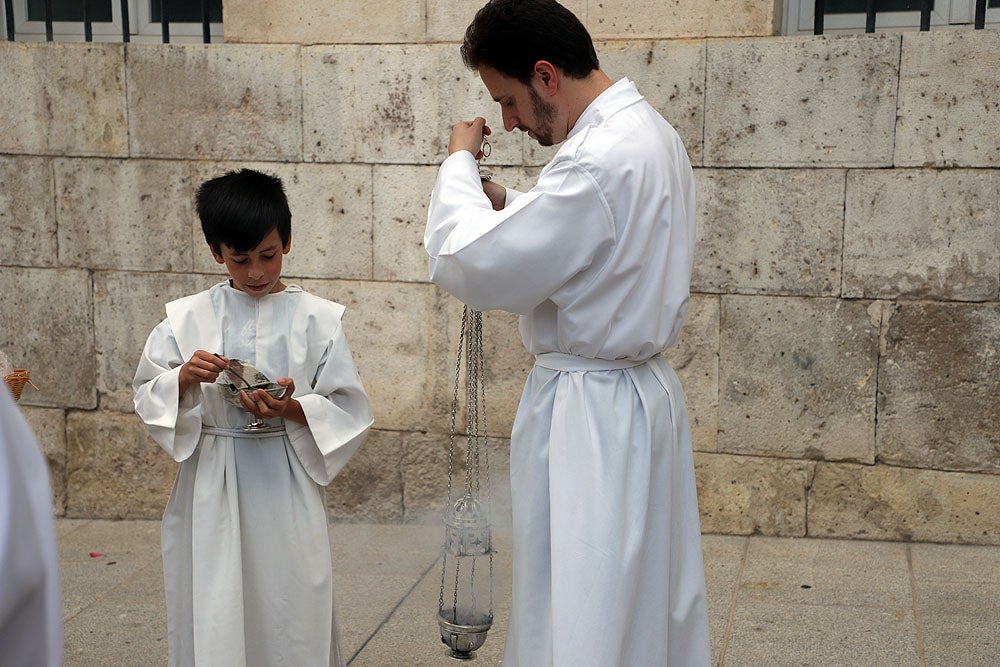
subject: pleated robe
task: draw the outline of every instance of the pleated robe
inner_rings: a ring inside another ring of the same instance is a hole
[[[344,308],[289,285],[284,291],[255,298],[224,282],[204,292],[166,304],[167,317],[148,337],[134,380],[136,410],[157,443],[181,465],[162,521],[162,543],[167,606],[170,665],[208,667],[343,666],[334,608],[331,555],[324,489],[359,447],[374,419],[340,324]],[[203,433],[203,428],[231,429],[238,435],[247,421],[247,412],[224,401],[221,384],[194,384],[178,402],[178,370],[199,348],[248,361],[271,378],[293,377],[295,394],[307,418],[307,425],[276,419],[267,423],[287,431],[262,438],[234,437],[225,433]]]
[[[660,353],[676,340],[687,307],[695,236],[695,192],[692,168],[677,134],[625,78],[593,100],[530,192],[508,190],[504,210],[494,211],[483,192],[473,155],[463,150],[450,155],[441,166],[430,203],[425,238],[432,280],[476,310],[503,309],[518,314],[521,339],[537,361],[526,382],[511,435],[511,486],[513,509],[513,596],[504,655],[505,667],[654,667],[696,667],[710,663],[704,574],[690,432],[683,393],[676,375]]]

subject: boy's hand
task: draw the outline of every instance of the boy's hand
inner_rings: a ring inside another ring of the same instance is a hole
[[[221,372],[228,368],[228,359],[224,357],[202,350],[197,350],[192,356],[190,360],[181,366],[178,378],[179,384],[179,396],[183,396],[189,387],[199,383],[213,383]]]
[[[240,400],[246,410],[264,419],[272,419],[282,417],[287,420],[295,421],[301,423],[306,423],[306,419],[300,403],[292,397],[295,388],[294,381],[290,378],[279,378],[276,383],[287,388],[281,399],[276,397],[261,389],[252,391],[240,391]]]

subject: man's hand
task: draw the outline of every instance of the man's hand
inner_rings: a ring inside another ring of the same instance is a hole
[[[478,116],[472,121],[462,121],[453,126],[449,142],[449,155],[462,150],[466,150],[473,154],[476,160],[482,159],[483,155],[481,148],[483,143],[483,137],[491,134],[491,129],[487,126],[484,118]]]
[[[287,388],[280,399],[261,389],[257,389],[253,391],[241,391],[238,396],[244,408],[255,415],[265,419],[272,419],[280,417],[301,423],[306,423],[306,419],[300,403],[292,397],[295,387],[293,380],[289,378],[279,378],[276,383]]]
[[[178,377],[179,387],[179,398],[183,396],[189,387],[199,383],[213,383],[220,373],[228,368],[228,360],[224,357],[202,350],[197,350],[192,356],[190,360],[181,366]]]

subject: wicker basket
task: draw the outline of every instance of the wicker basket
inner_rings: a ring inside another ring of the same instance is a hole
[[[11,373],[5,376],[5,381],[14,397],[15,401],[19,401],[23,389],[26,384],[31,384],[32,388],[34,386],[30,381],[30,371],[26,369],[14,369]]]

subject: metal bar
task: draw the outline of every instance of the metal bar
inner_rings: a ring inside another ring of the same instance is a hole
[[[15,37],[14,28],[14,20],[12,0],[4,0],[4,5],[6,29],[7,37],[8,41],[14,41]]]
[[[128,43],[130,40],[130,30],[129,19],[128,0],[121,0],[120,4],[121,8],[122,36],[123,43]]]
[[[169,23],[168,0],[161,0],[161,15],[162,37],[163,44],[166,44],[170,42],[169,33]]]
[[[866,0],[866,24],[865,33],[874,33],[876,21],[876,17],[875,0]]]
[[[814,34],[819,35],[823,34],[824,26],[825,2],[824,0],[815,0],[814,17]]]
[[[51,0],[45,0],[44,4],[46,33],[46,41],[53,42],[53,13]]]
[[[86,42],[92,42],[93,40],[92,23],[89,14],[88,0],[81,0],[82,4],[84,29]]]
[[[975,30],[984,29],[987,5],[987,0],[977,0],[976,4],[974,26]]]
[[[208,4],[207,0],[201,0],[202,27],[203,33],[203,42],[206,44],[211,43],[210,24]]]
[[[921,8],[920,31],[930,31],[930,22],[933,0],[924,0],[922,10]]]

